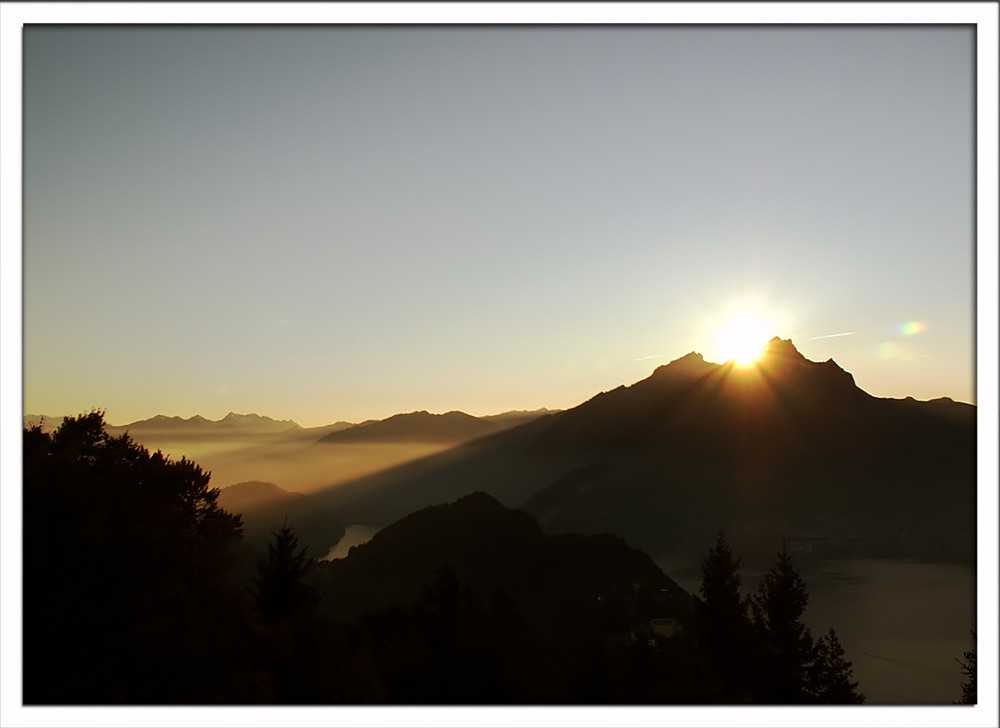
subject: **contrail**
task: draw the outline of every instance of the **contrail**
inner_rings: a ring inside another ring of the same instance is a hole
[[[847,332],[821,336],[811,337],[810,336],[810,340],[815,340],[833,338],[853,335],[858,332],[851,332]]]
[[[655,355],[651,355],[633,359],[633,361],[640,361],[652,359],[659,358],[663,356],[662,354],[657,354]]]

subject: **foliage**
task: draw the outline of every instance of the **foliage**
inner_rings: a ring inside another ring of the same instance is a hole
[[[764,666],[769,678],[763,689],[768,702],[787,703],[802,702],[808,667],[815,657],[815,646],[809,629],[801,620],[808,602],[808,592],[789,555],[783,550],[762,580],[751,602],[754,626],[764,648]]]
[[[859,683],[853,680],[853,668],[851,662],[846,659],[844,650],[839,641],[834,628],[830,627],[829,632],[816,641],[814,662],[809,672],[807,688],[812,702],[828,704],[861,704],[866,698],[857,690]]]
[[[551,683],[541,666],[539,642],[522,614],[512,607],[504,594],[495,592],[486,607],[450,564],[442,564],[432,579],[420,589],[420,601],[407,607],[398,605],[363,616],[359,632],[360,643],[350,662],[370,666],[367,684],[358,686],[357,702],[381,702],[411,704],[509,704],[537,702],[540,695],[551,695]]]
[[[975,647],[963,653],[963,658],[960,660],[956,658],[966,679],[961,684],[962,694],[958,704],[976,705],[977,701],[977,655],[976,648]],[[973,641],[976,637],[974,632],[972,633]]]
[[[704,611],[709,614],[716,615],[716,623],[743,622],[746,616],[746,604],[740,593],[741,579],[739,572],[740,560],[734,557],[730,547],[725,538],[724,533],[720,532],[715,547],[711,549],[702,566],[702,585],[700,591],[703,599]]]
[[[853,668],[832,626],[826,635],[814,640],[803,619],[809,598],[806,586],[787,552],[781,551],[749,600],[740,596],[739,562],[721,533],[702,565],[703,580],[699,608],[700,646],[714,681],[714,690],[708,698],[716,702],[789,704],[816,703],[857,704],[865,701],[853,676]]]
[[[242,657],[238,604],[225,613],[233,586],[226,578],[231,546],[241,537],[241,519],[217,507],[218,490],[209,487],[209,475],[189,460],[172,461],[159,452],[151,453],[124,435],[112,438],[104,431],[102,411],[68,418],[52,434],[37,427],[24,430],[24,702],[201,702],[214,699],[220,691],[238,692],[236,686],[218,677],[217,671]]]
[[[209,563],[242,534],[240,518],[228,513],[216,505],[220,490],[209,487],[210,475],[186,458],[174,462],[159,451],[152,454],[126,435],[112,437],[104,431],[103,412],[93,412],[76,418],[68,417],[54,433],[43,433],[38,426],[24,432],[24,479],[26,515],[37,515],[41,521],[59,519],[68,523],[76,522],[86,545],[99,549],[109,548],[110,541],[135,543],[154,550],[141,559],[117,566],[128,566],[137,577],[145,571],[151,559],[159,568],[191,568],[193,559],[199,569],[209,569],[218,564]],[[27,538],[39,537],[33,546],[51,544],[51,531],[40,529],[26,533]]]
[[[251,591],[258,614],[264,622],[272,624],[291,618],[309,607],[314,595],[305,578],[313,563],[307,555],[305,548],[299,548],[297,535],[286,522],[267,546],[267,556],[258,561],[256,578]]]
[[[717,699],[721,701],[737,701],[748,697],[755,660],[750,621],[748,617],[748,602],[741,594],[740,560],[736,558],[721,531],[715,544],[702,564],[701,598],[698,602],[699,633],[706,660],[717,684]]]
[[[349,622],[329,606],[332,596],[358,582],[329,582],[321,605],[314,565],[288,522],[274,533],[249,587],[237,583],[230,553],[241,537],[241,518],[220,508],[207,472],[183,457],[179,462],[106,432],[101,411],[69,418],[52,434],[33,427],[24,431],[24,701],[29,704],[352,703],[435,704],[861,702],[850,664],[833,629],[815,642],[802,621],[809,594],[786,553],[781,554],[750,600],[741,595],[740,562],[721,533],[703,564],[701,598],[691,600],[643,555],[605,537],[544,537],[531,520],[478,497],[465,503],[457,523],[469,532],[459,539],[429,511],[388,532],[383,562],[354,557],[364,578],[384,579],[387,568],[412,568],[412,553],[441,532],[455,538],[440,546],[440,568],[407,603],[388,600]],[[657,638],[651,619],[673,616],[683,628],[671,637]],[[965,654],[963,696],[975,697],[975,652]],[[486,573],[505,575],[502,582],[491,583]]]
[[[317,590],[309,581],[315,562],[299,544],[298,536],[286,521],[278,532],[273,532],[265,555],[257,560],[256,575],[248,589],[260,630],[262,664],[269,678],[271,691],[268,702],[297,704],[329,702],[334,692],[332,687],[337,681],[337,655],[343,651],[341,625],[331,620],[323,620],[318,612],[319,600]]]

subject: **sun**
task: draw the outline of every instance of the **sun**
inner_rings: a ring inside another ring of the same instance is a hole
[[[736,365],[743,367],[751,366],[760,355],[771,334],[768,326],[755,315],[747,313],[732,318],[716,333],[715,346],[717,356],[723,361],[734,361]]]

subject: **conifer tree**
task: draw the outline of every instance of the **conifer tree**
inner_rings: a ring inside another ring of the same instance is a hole
[[[715,675],[721,693],[718,698],[725,701],[742,701],[749,698],[750,673],[755,660],[747,600],[740,594],[741,580],[739,572],[740,560],[734,556],[724,534],[720,531],[716,544],[709,552],[702,565],[701,598],[698,602],[700,638],[710,670]]]
[[[422,588],[422,605],[427,612],[436,628],[440,630],[452,629],[461,616],[469,611],[472,605],[472,595],[468,588],[461,583],[450,564],[443,564],[438,570],[435,580]]]
[[[761,697],[766,701],[787,704],[804,702],[807,698],[807,671],[815,659],[815,646],[809,629],[801,620],[808,601],[808,594],[805,584],[792,563],[790,556],[783,550],[759,586],[757,594],[752,598],[753,623],[765,649],[760,675],[763,680]]]
[[[963,653],[963,659],[956,658],[966,678],[961,684],[962,694],[959,704],[975,705],[977,701],[977,656],[975,648],[974,648]],[[975,639],[974,631],[971,636]]]
[[[816,641],[814,662],[809,672],[809,691],[814,701],[827,704],[861,704],[866,698],[857,690],[859,683],[853,680],[853,667],[851,662],[846,659],[844,649],[840,643],[834,628],[830,627],[829,632]]]
[[[311,603],[312,590],[304,579],[312,564],[304,548],[299,548],[298,539],[293,530],[286,522],[278,532],[272,532],[273,540],[268,544],[266,557],[258,560],[256,578],[251,592],[259,615],[264,622],[273,624],[289,619],[299,613]]]
[[[139,445],[129,435],[113,436],[106,431],[103,412],[95,411],[66,419],[51,433],[34,426],[23,431],[24,702],[29,703],[147,703],[211,701],[237,690],[246,675],[231,664],[245,664],[246,631],[238,589],[229,570],[232,550],[242,535],[241,519],[218,506],[219,489],[210,487],[210,475],[185,457],[177,461]],[[53,679],[54,667],[73,679]]]
[[[746,620],[746,605],[740,593],[741,579],[739,572],[740,560],[734,557],[730,547],[725,538],[724,533],[720,532],[715,547],[709,553],[702,565],[702,585],[700,590],[705,613],[711,615],[719,623],[737,623]]]

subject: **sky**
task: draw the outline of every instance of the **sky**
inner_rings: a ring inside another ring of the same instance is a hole
[[[162,414],[222,418],[228,411],[255,412],[309,426],[421,409],[487,414],[515,408],[570,407],[694,350],[718,362],[717,335],[739,320],[789,339],[811,360],[834,358],[872,395],[976,401],[979,371],[979,614],[994,614],[996,529],[996,7],[992,3],[744,4],[665,11],[668,19],[758,23],[819,18],[821,22],[980,22],[979,35],[961,26],[470,28],[66,28],[18,25],[22,16],[35,23],[268,19],[267,3],[175,6],[3,3],[0,8],[2,242],[0,360],[4,482],[19,478],[13,409],[56,416],[103,408],[114,425]],[[4,633],[17,644],[19,489],[4,487],[4,589]],[[344,4],[304,3],[275,10],[273,20],[397,19],[402,7],[350,11]],[[606,5],[585,20],[662,17],[660,3]],[[892,709],[869,719],[889,724],[936,725],[927,711]],[[979,136],[979,248],[974,245],[974,114],[988,120]],[[530,6],[482,3],[477,13],[520,21]],[[548,4],[533,21],[578,16],[568,4]],[[771,724],[791,726],[814,720],[791,711],[771,711]],[[458,14],[451,3],[440,15],[405,4],[415,21]],[[575,713],[575,726],[607,723],[589,708]],[[127,711],[101,717],[107,725],[134,725]],[[438,714],[438,725],[468,725],[467,715]],[[972,67],[978,46],[981,89],[976,107]],[[981,641],[996,637],[988,618],[978,626]],[[268,720],[242,713],[243,726]],[[979,667],[996,676],[995,659]]]
[[[692,350],[720,363],[730,356],[718,338],[733,322],[751,320],[762,336],[790,338],[809,360],[835,359],[873,396],[976,401],[975,32],[971,26],[325,27],[35,27],[23,34],[23,411],[54,416],[104,409],[109,423],[124,424],[160,414],[218,419],[230,412],[252,412],[313,426],[421,410],[487,415],[515,409],[570,408],[605,390],[637,381]]]

